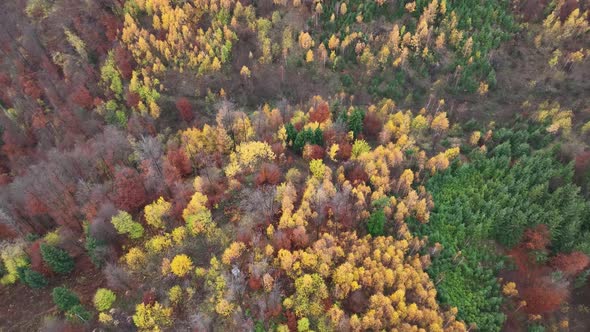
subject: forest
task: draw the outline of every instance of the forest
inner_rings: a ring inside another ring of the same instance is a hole
[[[0,331],[174,331],[337,332],[378,331],[411,332],[590,332],[590,2],[582,0],[0,0]]]

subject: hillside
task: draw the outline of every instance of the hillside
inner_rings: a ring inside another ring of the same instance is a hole
[[[0,308],[0,331],[429,331],[590,331],[590,3],[576,0],[375,0],[238,0],[19,0],[0,3]]]

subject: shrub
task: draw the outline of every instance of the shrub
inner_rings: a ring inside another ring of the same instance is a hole
[[[108,289],[103,288],[99,288],[95,294],[93,301],[95,308],[99,311],[105,311],[111,308],[111,307],[113,303],[116,299],[116,297],[115,293]]]
[[[192,270],[193,266],[192,261],[187,255],[183,254],[174,257],[171,263],[171,269],[174,274],[180,277],[183,277],[188,274],[188,272]]]
[[[53,301],[61,311],[69,311],[72,307],[80,304],[80,301],[77,295],[65,287],[57,287],[53,289],[52,294]]]
[[[52,270],[57,273],[62,274],[66,274],[70,272],[74,269],[75,264],[73,258],[63,249],[52,246],[45,244],[41,244],[41,254],[43,259]]]

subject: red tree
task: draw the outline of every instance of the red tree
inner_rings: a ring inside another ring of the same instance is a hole
[[[40,249],[40,245],[43,240],[36,240],[30,247],[28,251],[30,258],[31,265],[31,269],[46,276],[48,276],[52,274],[51,270],[47,267],[42,258]]]
[[[174,148],[169,150],[166,157],[171,166],[177,169],[181,176],[185,176],[189,175],[192,171],[192,166],[190,161],[188,157],[184,151],[180,148]]]
[[[546,279],[537,279],[519,290],[520,296],[525,300],[527,304],[524,308],[525,312],[532,314],[543,314],[552,312],[558,309],[563,302],[567,297],[568,293],[567,288],[562,285],[557,285],[550,281],[550,277],[546,277]]]
[[[140,97],[138,93],[132,91],[128,91],[126,94],[125,98],[127,106],[131,108],[135,107],[139,104],[140,100]]]
[[[533,250],[544,250],[549,245],[550,241],[550,234],[549,230],[547,226],[543,224],[540,224],[531,229],[527,229],[524,233],[522,243],[526,249]]]
[[[370,137],[374,138],[378,135],[381,130],[383,126],[383,122],[375,112],[367,112],[364,118],[363,129],[364,134],[368,137]]]
[[[590,258],[582,252],[577,251],[567,254],[561,253],[552,258],[551,265],[555,268],[563,272],[565,276],[571,277],[576,275],[581,272],[587,267],[590,262]]]
[[[87,88],[82,85],[80,85],[74,92],[71,96],[71,99],[73,103],[87,110],[92,108],[94,99],[90,93]]]
[[[304,158],[309,160],[318,159],[323,159],[325,155],[325,151],[324,148],[318,145],[306,145],[304,148],[303,154]]]
[[[126,167],[121,169],[115,174],[114,189],[114,197],[113,195],[114,202],[118,209],[129,211],[134,211],[144,205],[147,200],[147,195],[143,183],[143,179],[137,171],[131,168]]]
[[[329,119],[330,117],[330,111],[327,103],[325,102],[321,102],[315,109],[309,113],[309,121],[312,122],[316,122],[321,123]]]
[[[256,177],[255,181],[258,186],[261,186],[266,184],[275,185],[279,183],[281,178],[281,171],[277,165],[268,163],[264,163],[261,167]]]
[[[191,122],[194,118],[194,116],[192,106],[187,98],[184,97],[180,98],[176,101],[176,107],[182,120],[187,122]]]
[[[132,56],[128,50],[121,46],[115,47],[114,58],[115,62],[119,70],[124,78],[129,79],[132,77],[133,67],[134,67],[133,63]]]

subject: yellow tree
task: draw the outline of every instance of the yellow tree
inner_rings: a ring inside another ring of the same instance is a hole
[[[152,203],[145,206],[144,211],[144,215],[147,223],[153,227],[158,228],[164,228],[165,226],[163,218],[167,215],[171,208],[172,204],[166,201],[161,197],[157,200]]]

